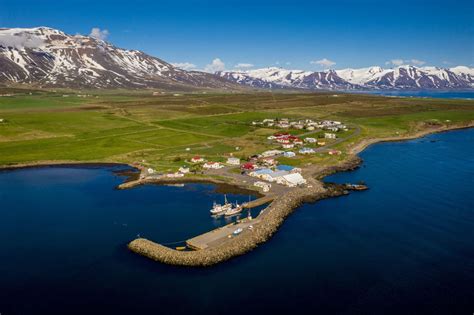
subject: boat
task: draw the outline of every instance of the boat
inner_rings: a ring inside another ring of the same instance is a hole
[[[235,206],[228,210],[223,214],[226,216],[230,216],[235,215],[241,212],[242,212],[243,208],[242,205],[240,205],[236,202]]]
[[[227,201],[226,195],[223,197],[225,198],[224,203],[223,205],[219,204],[218,205],[215,201],[212,208],[210,211],[211,215],[221,215],[228,211],[232,209],[232,204]]]

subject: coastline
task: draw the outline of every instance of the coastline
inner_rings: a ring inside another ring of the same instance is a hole
[[[364,139],[349,149],[349,155],[347,159],[336,165],[303,170],[304,174],[308,179],[308,187],[302,188],[296,188],[284,194],[278,195],[259,216],[259,221],[252,230],[245,230],[237,237],[230,238],[223,243],[214,247],[193,251],[178,251],[146,239],[140,238],[131,241],[128,245],[129,250],[140,255],[165,264],[190,267],[205,267],[214,265],[244,254],[254,249],[271,238],[278,230],[288,216],[301,205],[308,202],[315,202],[322,199],[344,195],[348,193],[342,185],[324,184],[320,179],[333,173],[353,170],[360,166],[362,161],[357,154],[371,145],[382,142],[403,141],[419,138],[430,134],[474,127],[474,120],[468,123],[430,128],[410,135],[382,138]],[[152,180],[137,180],[127,181],[116,188],[127,189],[144,184],[165,184],[198,182],[203,183],[226,184],[249,190],[247,186],[232,179],[224,180],[209,176],[202,177],[164,178]],[[75,161],[43,161],[39,162],[0,166],[0,171],[26,168],[56,166],[79,166],[83,165],[100,166],[126,165],[136,169],[141,169],[135,165],[123,163],[103,162],[93,162],[83,163]]]
[[[415,139],[431,134],[460,129],[474,128],[474,121],[467,124],[447,126],[423,130],[411,135],[386,138],[375,138],[362,141],[350,149],[348,159],[337,165],[321,168],[306,175],[310,175],[308,188],[298,188],[276,198],[260,215],[260,223],[252,230],[245,230],[238,237],[230,239],[226,242],[215,247],[194,251],[178,251],[143,238],[138,238],[127,244],[130,251],[159,262],[172,265],[190,267],[208,267],[244,254],[254,249],[271,238],[278,230],[288,216],[295,211],[298,206],[308,202],[315,202],[322,199],[344,195],[348,193],[340,187],[324,184],[316,179],[338,172],[354,170],[361,165],[362,160],[357,154],[372,144],[383,142],[400,141]]]

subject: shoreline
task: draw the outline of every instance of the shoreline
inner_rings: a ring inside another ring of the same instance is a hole
[[[179,251],[143,238],[132,240],[128,245],[129,250],[143,256],[162,263],[179,266],[194,267],[208,267],[228,260],[234,257],[242,255],[254,249],[271,238],[278,230],[288,216],[304,203],[315,202],[322,199],[346,195],[348,191],[342,185],[323,183],[320,178],[339,172],[354,170],[361,165],[362,160],[357,154],[374,144],[378,143],[410,140],[420,138],[431,134],[469,128],[474,128],[474,120],[466,124],[446,126],[419,131],[411,135],[380,138],[364,139],[350,148],[348,158],[339,164],[320,168],[303,170],[308,179],[308,186],[304,188],[295,188],[284,194],[279,195],[258,215],[259,221],[252,230],[245,230],[237,237],[230,238],[223,243],[214,247],[193,251]],[[230,177],[228,181],[208,176],[195,177],[148,179],[142,179],[124,182],[116,188],[121,189],[126,189],[145,184],[202,183],[224,184],[258,193],[258,191],[250,189],[243,183],[237,182]],[[98,166],[128,166],[140,170],[137,166],[124,163],[102,162],[94,162],[86,163],[67,161],[43,161],[45,162],[26,163],[0,166],[0,171],[39,167],[58,166],[81,166],[85,165]]]

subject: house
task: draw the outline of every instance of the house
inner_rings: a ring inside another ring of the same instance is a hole
[[[294,147],[294,144],[290,143],[284,143],[283,145],[282,143],[282,148],[286,149],[290,149]]]
[[[322,146],[326,145],[326,142],[324,141],[319,141],[318,140],[317,145]]]
[[[272,170],[267,168],[263,168],[263,169],[256,170],[249,173],[249,176],[255,177],[263,179],[265,179],[270,178],[267,176],[274,172]]]
[[[240,159],[235,157],[230,157],[228,158],[226,163],[230,165],[240,165]]]
[[[306,181],[300,173],[290,173],[292,174],[283,175],[281,180],[284,185],[291,187],[295,187],[297,186],[306,184]]]
[[[327,153],[330,155],[340,155],[342,152],[338,150],[331,150]]]
[[[268,157],[263,159],[262,158],[262,163],[268,166],[273,166],[277,164],[278,164],[278,160],[277,162],[274,158]]]
[[[259,181],[258,181],[253,184],[253,185],[257,187],[262,188],[263,192],[268,192],[270,189],[271,188],[271,184],[265,182]]]
[[[337,138],[336,134],[332,133],[325,133],[324,136],[326,139],[335,139]]]
[[[181,173],[185,174],[190,172],[190,169],[188,167],[184,166],[182,167],[180,167],[178,171]]]
[[[280,171],[285,171],[290,172],[295,168],[289,165],[280,165],[275,168]]]
[[[326,129],[334,132],[338,132],[339,130],[339,128],[337,127],[329,127]]]
[[[293,127],[297,129],[303,129],[304,127],[304,125],[302,124],[295,124]]]
[[[242,163],[241,168],[244,170],[252,170],[256,169],[256,165],[254,163],[248,162],[243,164]]]
[[[283,151],[277,150],[269,150],[264,152],[260,155],[263,157],[268,157],[275,156],[283,154]]]
[[[194,156],[191,160],[191,163],[201,163],[205,161],[202,157],[198,156]]]
[[[296,145],[302,145],[303,144],[303,140],[299,139],[296,139],[292,142]]]
[[[308,137],[304,139],[305,142],[310,143],[315,143],[318,141],[314,138],[312,138]]]
[[[220,169],[224,167],[221,163],[217,162],[206,162],[203,166],[203,168],[210,169]]]
[[[289,151],[285,152],[284,152],[283,156],[289,158],[294,157],[297,155],[293,152]]]
[[[310,131],[316,130],[315,129],[315,127],[313,126],[307,126],[306,129]]]
[[[268,179],[264,178],[267,180],[271,182],[275,182],[279,183],[281,182],[281,178],[285,175],[289,174],[289,172],[287,171],[276,171],[269,174],[268,175]]]
[[[301,154],[311,154],[315,153],[314,149],[305,147],[304,147],[300,149],[299,152]]]

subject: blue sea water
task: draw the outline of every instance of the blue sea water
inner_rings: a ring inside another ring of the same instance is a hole
[[[470,99],[470,100],[474,99],[474,90],[463,91],[449,90],[444,91],[432,90],[420,90],[416,91],[398,90],[383,90],[381,91],[374,91],[362,92],[365,93],[379,95],[387,96],[406,97],[434,98],[459,99]]]
[[[412,141],[378,144],[370,147],[361,154],[365,164],[357,170],[328,177],[327,181],[342,182],[366,181],[370,190],[302,206],[288,218],[272,239],[252,252],[212,268],[190,269],[162,265],[129,252],[125,245],[138,234],[160,242],[170,242],[183,239],[224,223],[212,220],[207,213],[212,200],[222,198],[213,185],[190,184],[184,187],[144,186],[122,192],[113,188],[124,180],[114,173],[119,167],[49,167],[0,172],[0,313],[5,314],[239,314],[267,314],[471,314],[474,306],[474,129],[432,135]],[[230,198],[245,201],[248,196],[231,193]]]

